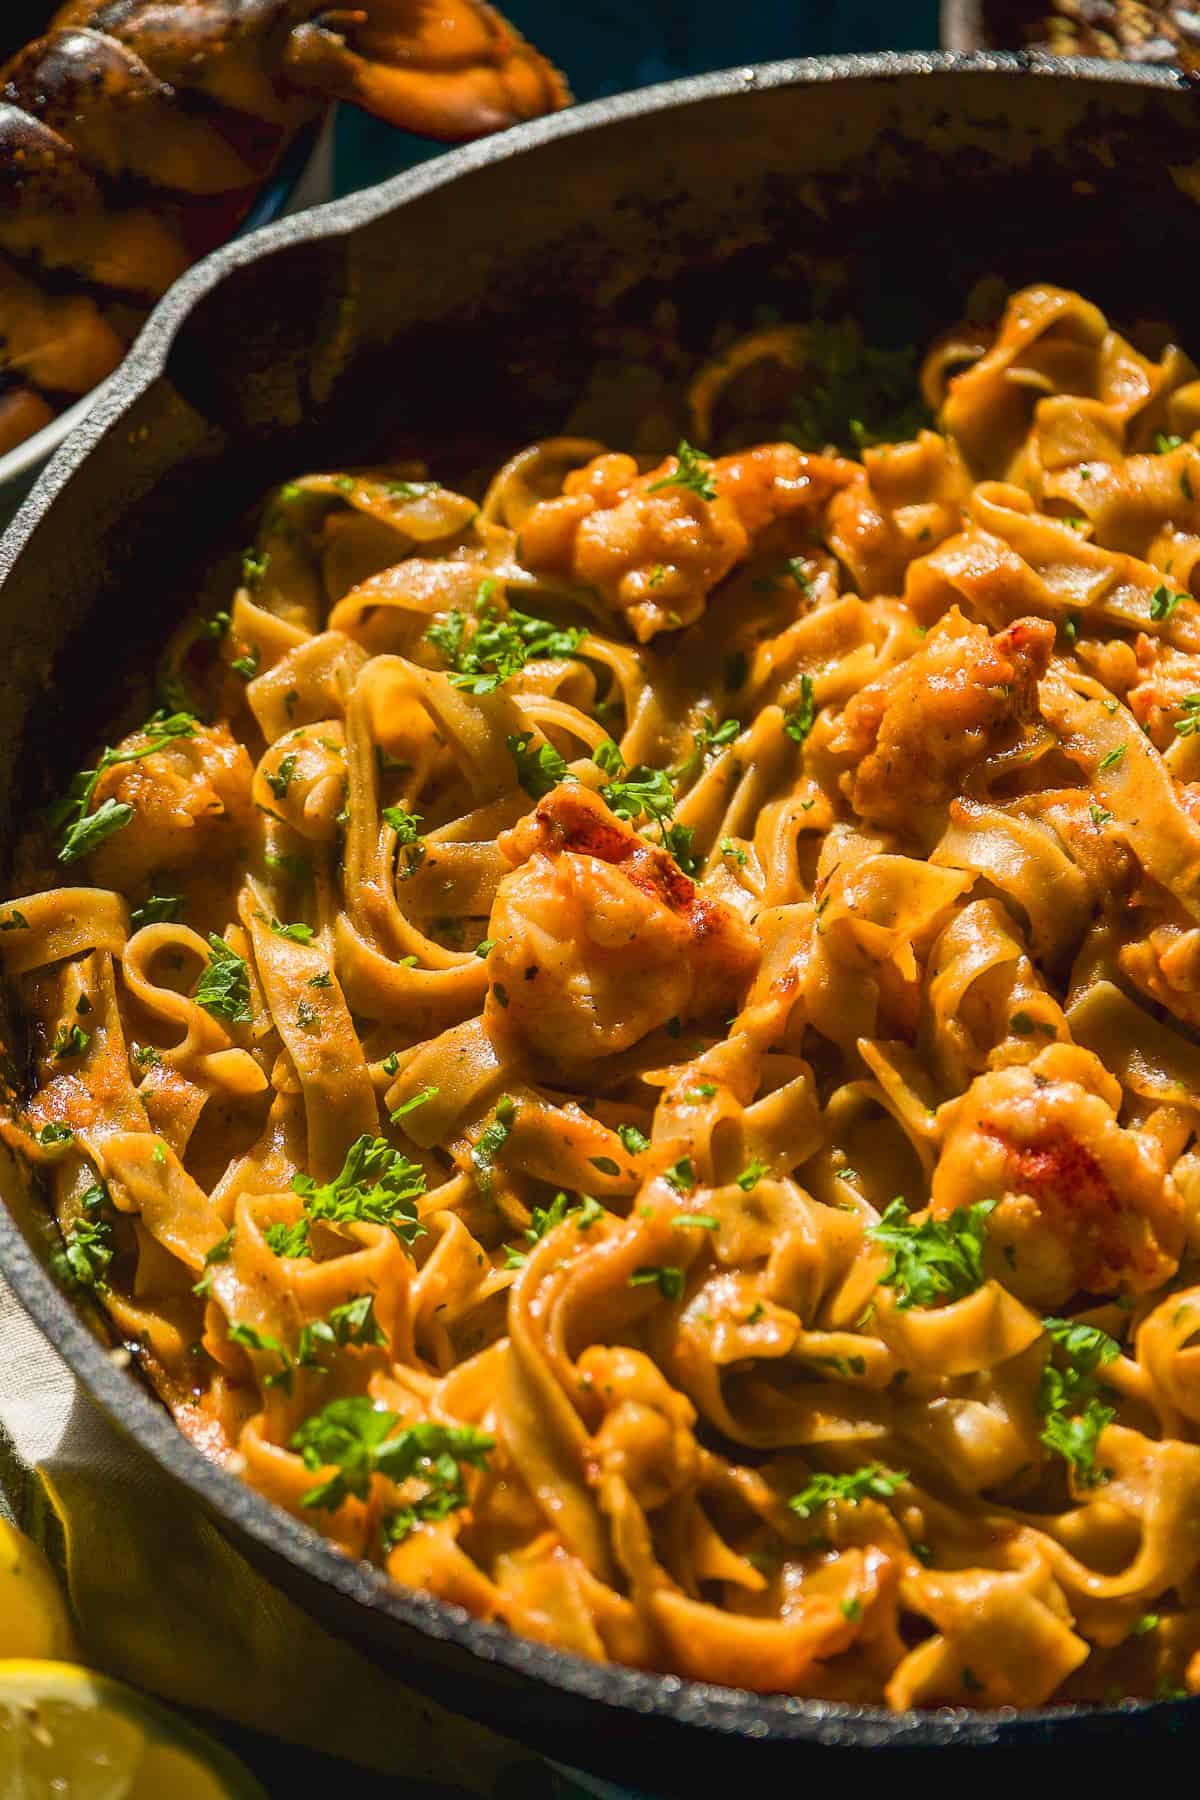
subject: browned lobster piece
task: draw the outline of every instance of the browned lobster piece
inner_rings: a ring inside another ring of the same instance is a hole
[[[355,104],[404,129],[450,141],[482,135],[568,103],[570,95],[559,73],[484,0],[367,0],[353,7],[320,6],[319,0],[66,0],[42,36],[20,48],[0,70],[0,451],[48,420],[54,405],[83,391],[115,364],[122,337],[189,262],[234,230],[293,136],[335,98]],[[42,295],[43,325],[35,329],[36,295]]]

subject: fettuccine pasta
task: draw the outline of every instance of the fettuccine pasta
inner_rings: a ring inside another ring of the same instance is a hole
[[[815,380],[816,328],[769,325],[693,375],[689,435],[672,455],[636,457],[579,436],[539,442],[505,464],[477,502],[410,464],[300,478],[271,495],[228,611],[187,621],[170,645],[160,710],[81,774],[52,824],[60,880],[0,906],[0,955],[30,1023],[35,1081],[3,1129],[44,1174],[63,1233],[64,1277],[96,1292],[191,1439],[273,1501],[402,1582],[574,1653],[717,1683],[891,1707],[1011,1706],[1200,1690],[1200,374],[1178,348],[1144,355],[1078,295],[1036,286],[934,346],[922,382],[937,428],[847,454],[786,439],[741,448],[734,395],[767,362],[801,392]]]

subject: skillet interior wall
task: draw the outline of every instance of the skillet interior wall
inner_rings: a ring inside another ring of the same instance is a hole
[[[1077,79],[1041,65],[1019,80],[985,71],[768,85],[734,74],[729,96],[689,103],[685,82],[673,107],[555,140],[514,158],[494,139],[475,170],[379,215],[371,192],[275,231],[276,248],[246,263],[219,252],[228,272],[194,304],[170,345],[163,374],[129,405],[118,386],[104,440],[70,477],[4,582],[0,604],[0,870],[10,892],[21,823],[56,794],[123,706],[141,706],[158,651],[215,563],[247,538],[247,515],[268,485],[299,471],[418,454],[448,480],[562,425],[596,361],[596,331],[614,319],[647,319],[660,298],[678,302],[684,340],[700,355],[719,321],[747,323],[756,304],[776,303],[784,317],[805,317],[808,297],[794,270],[796,253],[841,260],[849,273],[848,305],[873,343],[924,342],[954,318],[981,273],[1076,286],[1123,321],[1166,317],[1193,350],[1200,346],[1200,309],[1174,259],[1196,230],[1185,170],[1200,147],[1190,93],[1120,78]],[[21,1170],[7,1185],[28,1236],[44,1237]],[[436,165],[390,186],[436,180]]]

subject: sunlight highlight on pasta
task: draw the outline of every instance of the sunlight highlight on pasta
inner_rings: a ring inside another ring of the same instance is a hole
[[[815,328],[775,325],[726,348],[693,378],[689,437],[657,459],[566,436],[518,452],[475,500],[414,463],[295,479],[271,494],[228,609],[187,620],[169,645],[159,712],[96,757],[38,837],[46,883],[0,906],[0,956],[30,1025],[33,1082],[2,1131],[43,1172],[63,1234],[63,1279],[97,1294],[189,1437],[267,1497],[394,1578],[577,1655],[738,1686],[893,1707],[1015,1706],[1200,1692],[1200,372],[1177,347],[1145,355],[1077,294],[1037,286],[1012,295],[1000,320],[950,330],[925,359],[922,393],[938,427],[880,444],[854,420],[854,456],[803,432],[746,447],[733,402],[749,371],[770,360],[818,414]]]

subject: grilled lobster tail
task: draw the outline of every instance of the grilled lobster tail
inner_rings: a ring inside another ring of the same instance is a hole
[[[144,311],[190,262],[234,230],[293,135],[334,97],[359,105],[400,127],[451,141],[480,135],[568,103],[569,92],[555,69],[482,0],[369,0],[351,8],[322,8],[316,0],[67,0],[45,35],[18,51],[0,71],[0,453],[49,420],[54,405],[85,392],[115,366]]]

